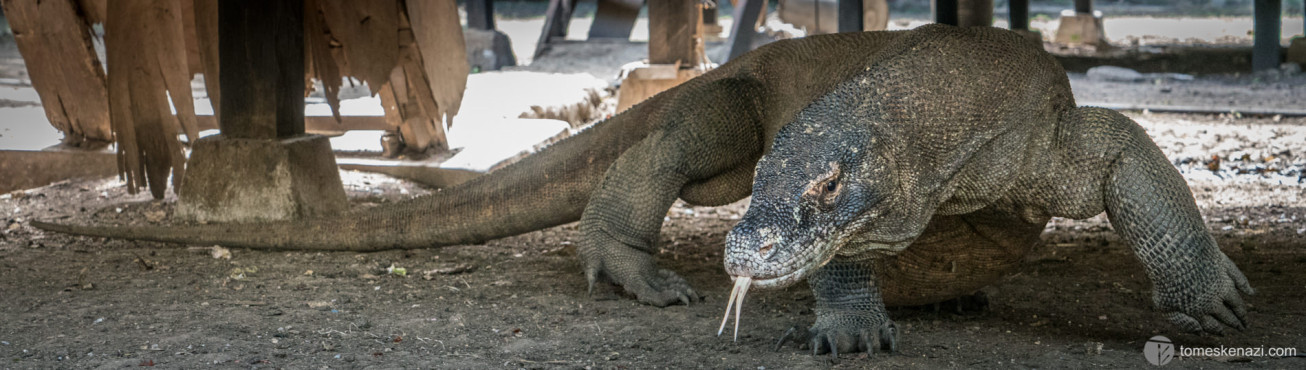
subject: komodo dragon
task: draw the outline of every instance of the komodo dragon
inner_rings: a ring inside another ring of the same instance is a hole
[[[665,213],[677,198],[696,205],[719,206],[753,195],[751,207],[727,238],[725,266],[737,283],[730,304],[740,304],[749,286],[779,287],[808,278],[817,299],[811,342],[814,353],[868,350],[893,343],[895,332],[883,304],[921,304],[972,293],[1011,271],[1034,244],[1051,216],[1083,219],[1106,211],[1115,229],[1132,246],[1155,286],[1155,303],[1181,329],[1214,333],[1245,326],[1246,309],[1238,291],[1253,293],[1242,273],[1218,248],[1205,226],[1184,180],[1139,126],[1116,111],[1076,107],[1064,70],[1040,47],[1007,30],[929,25],[910,31],[836,34],[773,42],[510,166],[433,195],[337,218],[262,224],[222,224],[151,227],[78,226],[33,222],[38,228],[81,235],[249,248],[359,251],[477,243],[580,220],[579,255],[591,289],[600,278],[615,282],[641,301],[659,306],[702,299],[680,276],[654,266],[652,255]]]

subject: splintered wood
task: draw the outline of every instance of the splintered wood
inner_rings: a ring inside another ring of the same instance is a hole
[[[458,111],[466,84],[468,67],[456,3],[451,0],[427,1],[377,1],[355,2],[324,0],[307,0],[306,5],[306,45],[310,74],[322,82],[333,112],[339,120],[337,93],[343,77],[353,77],[367,83],[372,92],[380,95],[387,121],[400,135],[407,153],[430,153],[449,150],[444,131]]]
[[[80,3],[69,0],[2,0],[2,5],[19,50],[24,57],[30,77],[50,123],[65,135],[63,144],[75,147],[102,147],[112,140],[109,119],[108,99],[104,72],[93,48],[90,21],[78,17],[78,13],[89,14],[94,12],[80,12]]]
[[[202,72],[215,113],[220,111],[217,0],[0,0],[50,123],[66,135],[64,144],[77,147],[100,147],[117,139],[119,168],[132,191],[147,185],[156,198],[163,196],[170,173],[174,182],[181,181],[185,158],[178,132],[194,141],[197,131],[190,85],[191,76]],[[336,121],[340,121],[338,91],[346,76],[367,83],[373,93],[381,95],[390,129],[399,132],[408,153],[430,153],[448,149],[444,131],[458,112],[469,69],[455,0],[412,1],[396,0],[358,1],[336,0],[306,0],[304,7],[305,56],[306,76],[321,79]],[[92,23],[105,23],[106,74],[93,48]],[[169,97],[177,113],[169,109]]]
[[[129,190],[133,191],[145,184],[157,200],[163,198],[169,176],[173,175],[173,186],[179,185],[184,173],[186,157],[178,138],[179,126],[192,141],[198,137],[190,85],[191,75],[187,62],[180,1],[117,0],[109,3],[105,26],[106,64],[108,68],[109,108],[113,130],[118,143],[119,172],[127,177]],[[174,117],[169,106],[169,95],[177,112]]]

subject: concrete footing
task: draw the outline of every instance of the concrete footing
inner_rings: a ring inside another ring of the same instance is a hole
[[[180,198],[176,215],[185,220],[199,222],[250,222],[284,220],[334,214],[347,211],[347,201],[327,136],[304,135],[278,140],[248,139],[231,139],[216,135],[199,139],[194,145],[180,191]]]
[[[1062,44],[1081,44],[1102,47],[1108,46],[1104,33],[1101,16],[1096,14],[1082,13],[1077,13],[1070,15],[1063,13],[1060,19],[1060,24],[1057,30],[1054,42]]]

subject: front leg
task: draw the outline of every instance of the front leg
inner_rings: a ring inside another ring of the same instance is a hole
[[[621,155],[609,169],[584,210],[580,223],[583,240],[578,249],[591,290],[598,279],[606,279],[623,287],[626,291],[635,295],[639,301],[661,307],[678,302],[688,304],[701,298],[683,278],[668,270],[660,269],[654,264],[652,256],[665,215],[688,178],[679,171],[679,157],[673,150],[657,145],[664,136],[658,132],[636,144]]]
[[[889,318],[877,286],[872,261],[868,258],[837,257],[816,272],[808,280],[816,300],[815,311],[817,318],[808,331],[809,345],[815,355],[829,353],[836,358],[840,352],[846,353],[864,351],[871,355],[878,349],[894,353],[897,347],[896,337],[897,331],[896,325]],[[778,345],[782,345],[795,330],[791,328],[781,339]]]
[[[1153,282],[1155,303],[1175,324],[1187,331],[1223,334],[1226,326],[1241,329],[1246,327],[1246,307],[1239,293],[1254,294],[1247,280],[1234,263],[1221,251],[1206,228],[1192,195],[1183,178],[1141,128],[1119,113],[1103,110],[1081,115],[1088,120],[1111,120],[1115,129],[1122,131],[1123,148],[1106,178],[1103,198],[1111,225],[1133,248]]]

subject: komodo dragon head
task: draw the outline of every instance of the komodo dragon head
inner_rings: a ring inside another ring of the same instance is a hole
[[[772,148],[757,164],[750,205],[745,215],[727,236],[724,262],[727,272],[736,280],[726,313],[733,306],[738,310],[749,287],[777,288],[791,285],[805,279],[838,255],[860,255],[870,252],[893,254],[905,249],[924,229],[939,204],[928,200],[937,196],[937,169],[920,169],[921,163],[911,155],[891,154],[915,152],[915,146],[899,125],[886,124],[877,107],[852,99],[839,99],[845,92],[836,91],[811,104],[778,132]]]

